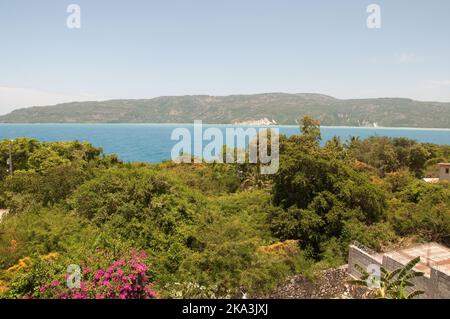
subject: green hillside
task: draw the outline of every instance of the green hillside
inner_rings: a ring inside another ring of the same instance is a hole
[[[428,102],[421,102],[408,99],[396,98],[359,99],[340,100],[329,96],[317,94],[297,94],[269,93],[267,94],[218,96],[208,96],[204,95],[160,97],[151,99],[129,100],[113,100],[97,102],[77,102],[41,107],[33,107],[16,110],[9,114],[0,117],[0,122],[21,123],[77,123],[81,122],[100,123],[190,123],[196,120],[202,120],[206,123],[221,123],[225,124],[266,118],[279,124],[295,124],[296,119],[304,115],[309,115],[319,119],[323,125],[356,126],[421,127],[450,128],[450,103]]]

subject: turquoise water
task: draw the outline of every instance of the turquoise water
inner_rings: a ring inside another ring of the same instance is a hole
[[[134,161],[159,162],[170,158],[171,149],[178,141],[171,141],[171,132],[178,127],[188,128],[192,133],[193,129],[193,124],[0,124],[0,139],[13,139],[19,137],[30,137],[45,141],[61,141],[72,140],[87,141],[98,147],[102,147],[105,153],[116,153],[123,161]],[[323,141],[327,141],[334,136],[338,136],[345,140],[352,136],[357,136],[364,138],[371,136],[379,136],[402,137],[413,139],[422,142],[428,142],[438,144],[450,144],[450,129],[425,129],[403,128],[363,128],[341,127],[321,127]],[[295,126],[279,126],[280,133],[288,135],[299,134],[299,128]],[[204,129],[211,127],[218,127],[224,132],[227,127],[234,127],[230,125],[203,125]]]

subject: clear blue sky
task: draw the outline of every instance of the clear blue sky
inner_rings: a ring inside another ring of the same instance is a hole
[[[164,0],[159,1],[53,0],[26,1],[22,0],[0,0],[0,114],[21,106],[51,104],[63,101],[121,98],[148,98],[163,95],[208,94],[214,95],[243,94],[266,92],[316,92],[344,98],[399,96],[425,100],[450,101],[450,0],[395,0],[385,1],[341,0],[270,0]],[[67,29],[66,24],[66,8],[71,2],[81,6],[81,29]],[[382,24],[381,29],[368,29],[366,7],[372,3],[380,4]]]

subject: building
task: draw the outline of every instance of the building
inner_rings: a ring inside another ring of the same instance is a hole
[[[365,269],[371,266],[376,265],[382,266],[390,272],[405,265],[413,259],[419,256],[421,260],[413,270],[423,272],[425,276],[412,279],[415,284],[414,290],[423,290],[426,293],[420,298],[446,299],[450,299],[450,249],[436,243],[429,243],[415,246],[408,248],[395,250],[385,253],[378,253],[364,247],[355,243],[356,244],[350,245],[348,261],[348,272],[349,276],[356,279],[360,278],[361,274],[355,266],[357,264]]]
[[[450,181],[450,163],[440,163],[438,164],[439,168],[439,173],[438,171],[439,177],[437,178],[423,178],[424,181],[430,183],[437,183],[441,181]]]
[[[439,163],[439,180],[441,181],[443,180],[450,181],[450,163]]]
[[[6,215],[8,212],[8,210],[4,209],[0,209],[0,222],[2,218],[2,217]]]

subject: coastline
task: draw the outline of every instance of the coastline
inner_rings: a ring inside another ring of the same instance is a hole
[[[23,122],[23,123],[1,122],[0,126],[5,125],[5,126],[16,125],[37,125],[35,126],[44,125],[74,125],[78,126],[89,125],[108,126],[112,125],[123,126],[127,125],[138,126],[193,126],[193,123],[133,123],[129,122],[111,123],[87,122],[61,123],[63,122],[33,123]],[[385,130],[405,130],[446,131],[450,131],[450,128],[443,128],[411,127],[387,127],[379,126],[375,127],[371,126],[349,126],[327,125],[321,125],[321,128],[338,129],[362,129]],[[268,128],[272,127],[289,128],[295,128],[300,126],[294,124],[278,125],[254,125],[236,124],[228,123],[230,124],[219,123],[202,123],[203,126],[232,127],[253,127]]]

